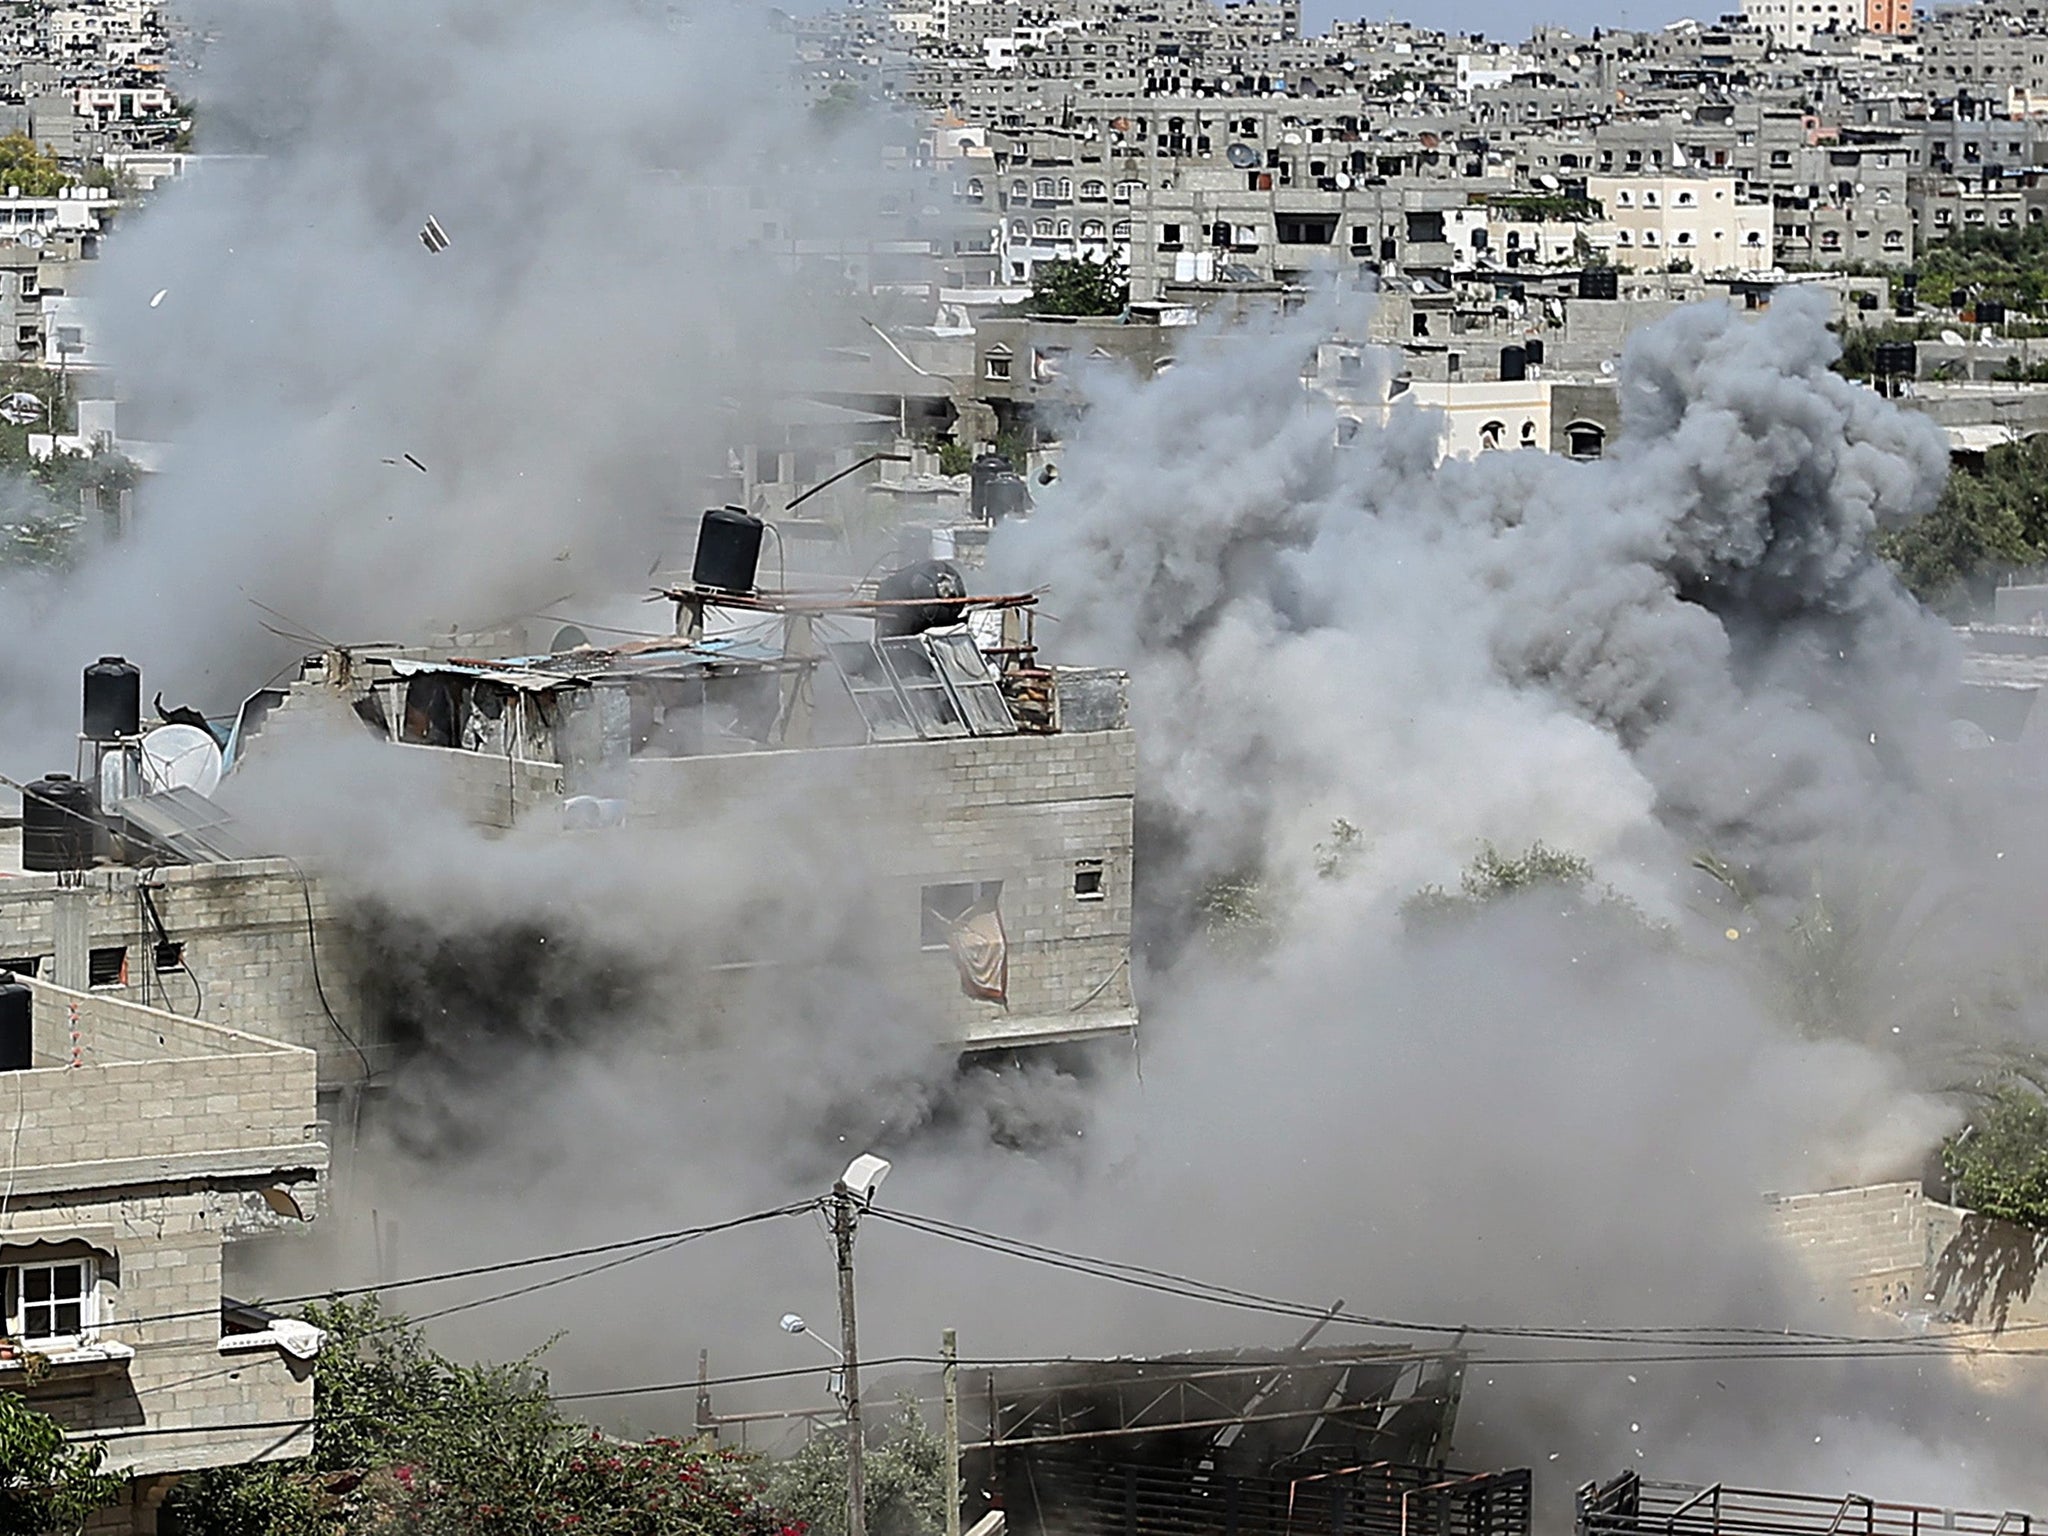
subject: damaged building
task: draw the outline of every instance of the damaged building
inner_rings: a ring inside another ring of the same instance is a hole
[[[1001,1510],[1008,1530],[1025,1536],[1166,1536],[1173,1533],[1441,1531],[1467,1536],[1526,1536],[1531,1522],[1531,1474],[1525,1469],[1476,1473],[1446,1466],[1467,1362],[1458,1349],[1304,1348],[1278,1351],[1252,1349],[961,1371],[958,1385],[965,1521]]]
[[[333,649],[312,658],[267,717],[251,751],[281,750],[296,733],[337,728],[367,731],[426,764],[468,821],[487,832],[539,829],[576,837],[694,836],[743,825],[788,844],[833,848],[858,879],[862,911],[845,919],[848,944],[837,953],[791,954],[770,921],[738,922],[689,965],[691,1012],[704,1021],[741,1017],[766,973],[859,960],[911,1012],[929,1018],[935,1038],[977,1052],[1131,1036],[1137,1021],[1129,977],[1135,749],[1120,672],[1038,665],[1031,596],[969,597],[956,566],[922,572],[932,592],[757,593],[692,586],[673,589],[679,634],[612,645],[482,657],[400,646]]]

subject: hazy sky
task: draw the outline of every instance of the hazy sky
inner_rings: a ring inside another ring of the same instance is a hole
[[[1523,39],[1536,24],[1562,25],[1585,34],[1595,26],[1612,27],[1659,25],[1689,14],[1703,18],[1718,15],[1725,6],[1716,4],[1686,6],[1681,0],[1440,0],[1423,11],[1410,4],[1393,7],[1362,5],[1359,0],[1304,0],[1304,29],[1322,30],[1335,18],[1399,18],[1421,20],[1436,28],[1466,32],[1479,31],[1490,37],[1512,40]]]

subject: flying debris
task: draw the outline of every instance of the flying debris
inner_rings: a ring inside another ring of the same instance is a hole
[[[380,462],[386,465],[395,466],[402,462],[410,464],[423,473],[427,472],[427,466],[408,452],[403,454],[401,458],[383,458]]]
[[[159,289],[149,300],[149,307],[153,309],[159,307],[162,302],[167,295],[168,289]]]
[[[420,238],[424,246],[431,252],[437,253],[447,248],[451,243],[435,217],[430,216],[420,232]]]

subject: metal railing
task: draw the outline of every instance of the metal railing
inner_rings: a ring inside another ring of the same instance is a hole
[[[1603,1484],[1588,1483],[1578,1490],[1577,1536],[1937,1536],[2032,1536],[2033,1516],[2021,1511],[1973,1511],[1877,1500],[1857,1493],[1833,1496],[1711,1485],[1651,1482],[1627,1472]]]

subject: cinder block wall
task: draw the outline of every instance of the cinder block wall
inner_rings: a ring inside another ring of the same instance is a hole
[[[1805,1268],[1825,1294],[1846,1295],[1877,1306],[1910,1302],[1922,1295],[1930,1260],[1927,1202],[1919,1181],[1902,1181],[1854,1188],[1767,1197],[1771,1228],[1796,1250]]]
[[[120,1200],[18,1202],[5,1244],[86,1241],[98,1262],[102,1320],[99,1336],[132,1347],[135,1358],[124,1364],[60,1365],[26,1397],[69,1429],[101,1432],[109,1449],[108,1467],[136,1476],[306,1454],[310,1447],[312,1380],[303,1363],[290,1361],[274,1350],[221,1354],[222,1242],[220,1196],[170,1184],[126,1193]],[[290,1419],[305,1428],[250,1426]],[[15,1388],[18,1380],[0,1373],[0,1389]]]
[[[88,873],[85,888],[91,948],[125,950],[125,981],[92,990],[94,996],[141,1003],[273,1040],[304,1046],[319,1053],[322,1085],[330,1087],[361,1080],[363,1064],[328,1014],[328,1006],[375,1063],[382,1045],[369,1035],[357,979],[359,963],[346,929],[335,921],[336,905],[316,878],[309,889],[319,948],[318,986],[307,922],[308,891],[293,866],[279,858],[224,864],[168,867],[149,871],[105,869]],[[41,978],[50,979],[54,940],[55,876],[29,875],[0,881],[0,960],[41,959]],[[171,940],[182,945],[183,969],[156,971],[157,932],[135,887],[139,876],[151,882],[151,898]]]
[[[955,1038],[971,1041],[1030,1020],[1079,1031],[1092,1020],[1127,1016],[1132,1006],[1128,969],[1132,906],[1132,820],[1136,770],[1135,733],[1118,730],[1050,736],[1018,736],[676,759],[640,759],[632,763],[628,801],[631,823],[653,827],[717,826],[723,819],[772,815],[857,843],[881,911],[876,927],[904,982]],[[1009,947],[1009,1008],[963,996],[950,955],[920,946],[923,886],[969,880],[1002,880],[1001,910]],[[1073,889],[1076,862],[1100,859],[1104,870],[1100,900],[1081,899]]]

